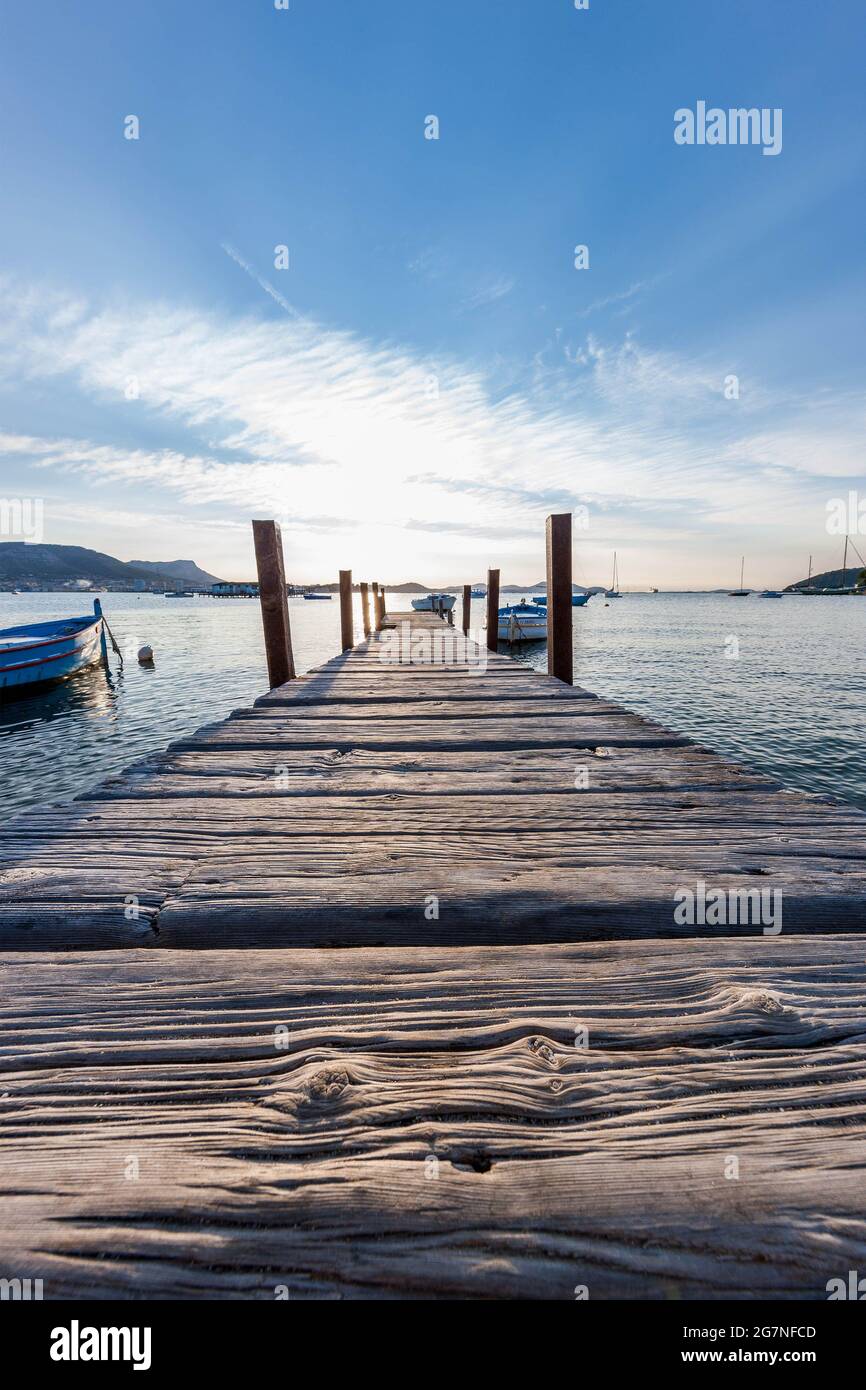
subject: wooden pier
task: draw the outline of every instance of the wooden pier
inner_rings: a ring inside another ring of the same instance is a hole
[[[446,665],[435,654],[450,629],[436,614],[383,614],[376,589],[371,636],[220,723],[208,726],[64,807],[36,811],[12,823],[0,837],[0,1201],[0,1273],[44,1279],[45,1297],[471,1297],[826,1298],[826,1281],[866,1267],[866,963],[866,818],[856,810],[789,793],[642,718],[473,643]],[[697,886],[782,893],[783,927],[675,921],[675,894]],[[384,660],[403,636],[412,659]]]

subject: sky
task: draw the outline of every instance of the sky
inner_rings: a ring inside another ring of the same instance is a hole
[[[356,578],[440,584],[482,580],[492,564],[509,583],[544,577],[544,520],[551,511],[575,513],[574,576],[582,584],[609,583],[615,549],[623,589],[730,587],[746,555],[746,584],[777,587],[841,563],[842,538],[827,532],[827,504],[866,486],[864,475],[866,10],[854,0],[731,0],[712,6],[676,0],[450,0],[208,0],[0,0],[0,497],[43,499],[45,542],[85,545],[130,560],[192,559],[224,579],[253,576],[252,516],[281,521],[288,577],[314,583],[351,567]],[[762,144],[677,143],[677,112],[697,107],[780,111],[781,150],[769,155]]]

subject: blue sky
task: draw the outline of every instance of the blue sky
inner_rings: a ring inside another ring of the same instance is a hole
[[[190,558],[229,578],[252,573],[251,515],[281,518],[289,574],[315,580],[350,565],[358,577],[462,582],[499,563],[508,579],[541,577],[545,513],[584,507],[587,525],[576,532],[576,573],[587,582],[606,581],[616,547],[624,586],[716,587],[736,579],[743,551],[752,584],[782,584],[841,560],[841,544],[825,530],[826,502],[864,485],[864,197],[866,12],[851,0],[699,4],[555,0],[292,0],[287,12],[267,0],[1,3],[0,57],[0,493],[45,498],[45,540],[89,545],[129,559]],[[783,110],[783,150],[771,158],[757,146],[677,146],[673,112],[697,104]],[[574,269],[575,245],[589,246],[589,269]],[[126,116],[139,117],[140,139],[124,139]],[[427,116],[439,118],[439,140],[424,139]],[[289,269],[274,268],[278,245],[289,246]]]

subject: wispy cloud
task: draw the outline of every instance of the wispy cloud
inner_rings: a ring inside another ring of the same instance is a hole
[[[643,347],[633,336],[612,344],[594,336],[557,348],[520,390],[502,393],[487,373],[445,357],[427,358],[288,314],[283,319],[233,318],[170,305],[88,307],[76,299],[7,286],[0,294],[0,382],[52,381],[74,416],[74,400],[110,404],[111,438],[3,436],[1,455],[57,474],[72,473],[92,484],[135,487],[178,499],[189,512],[270,512],[299,527],[366,528],[370,533],[444,530],[437,518],[452,518],[447,534],[498,538],[516,554],[539,529],[545,511],[589,505],[597,542],[729,525],[752,526],[787,515],[800,526],[828,477],[856,477],[862,470],[859,438],[864,404],[858,398],[825,396],[817,402],[778,401],[751,381],[739,401],[724,398],[727,363],[690,360]],[[146,448],[140,442],[146,421],[177,425],[198,447]],[[138,399],[125,398],[129,379],[137,382]]]
[[[583,319],[587,318],[593,314],[611,306],[624,304],[635,300],[642,292],[658,283],[662,276],[658,276],[650,279],[636,282],[623,291],[596,300],[578,313],[578,318]]]
[[[460,309],[464,312],[470,312],[494,303],[508,296],[515,287],[515,282],[511,277],[501,276],[481,282],[463,301]]]

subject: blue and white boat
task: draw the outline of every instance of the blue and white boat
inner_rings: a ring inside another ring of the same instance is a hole
[[[305,592],[302,597],[306,600],[312,600],[331,601],[333,596],[329,593]]]
[[[97,598],[94,602],[94,615],[81,617],[58,619],[43,623],[13,627],[0,631],[0,695],[24,693],[27,687],[66,679],[100,660],[104,652],[104,626],[100,602]]]
[[[431,593],[422,598],[414,599],[411,604],[413,610],[423,612],[429,611],[436,612],[448,612],[452,610],[456,602],[456,595],[444,593]]]
[[[528,641],[547,640],[547,609],[538,605],[522,602],[498,609],[498,640],[512,643]]]
[[[589,598],[589,594],[583,593],[572,593],[572,607],[581,607],[586,605]],[[545,607],[549,606],[548,605],[547,595],[533,597],[532,603],[538,605]]]

